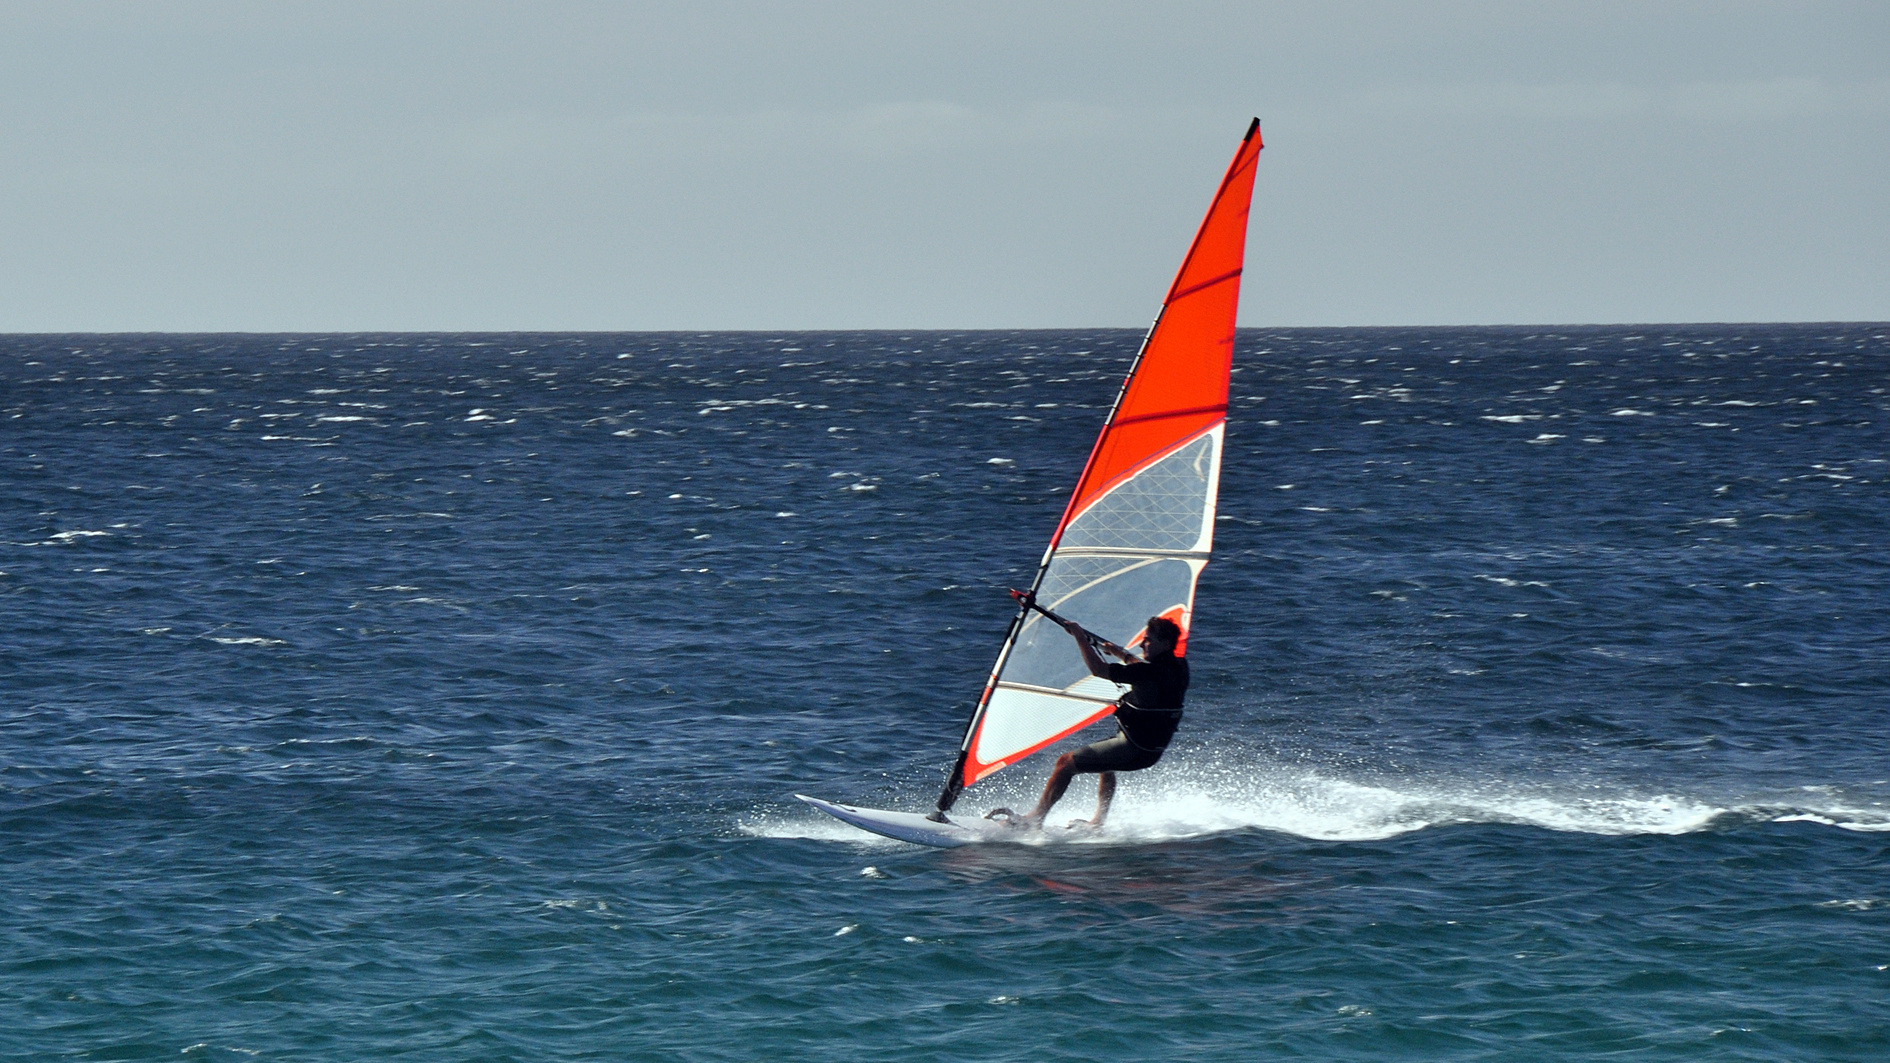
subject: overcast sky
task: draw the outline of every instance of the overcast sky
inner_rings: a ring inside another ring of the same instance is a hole
[[[1146,325],[1250,116],[1264,120],[1241,319],[1246,326],[1890,319],[1890,3],[905,3],[803,3],[33,2],[0,1],[0,331],[952,328]]]

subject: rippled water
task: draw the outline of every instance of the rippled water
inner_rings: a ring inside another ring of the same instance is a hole
[[[0,1054],[25,1059],[1094,1059],[1876,1059],[1890,1049],[1890,328],[1878,325],[1243,331],[1215,556],[1200,585],[1188,720],[1161,766],[1125,779],[1112,830],[1092,844],[934,851],[868,838],[791,800],[795,791],[916,811],[934,796],[1010,614],[1004,588],[1027,581],[1139,336],[1132,332],[0,337]],[[968,792],[965,809],[1028,799],[1045,766],[1029,762]]]

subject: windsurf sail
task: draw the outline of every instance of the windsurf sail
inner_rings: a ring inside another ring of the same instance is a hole
[[[1184,653],[1197,579],[1210,558],[1239,288],[1257,155],[1263,146],[1256,118],[1241,143],[1105,423],[1044,554],[1031,589],[1036,601],[1120,646],[1135,646],[1149,617],[1164,616],[1180,625],[1183,635],[1176,653]],[[1070,635],[1028,607],[1019,607],[980,699],[937,807],[948,811],[962,789],[1109,715],[1122,688],[1090,673]]]

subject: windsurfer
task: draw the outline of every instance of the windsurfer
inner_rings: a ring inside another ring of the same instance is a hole
[[[1102,827],[1115,794],[1117,771],[1137,771],[1156,764],[1179,725],[1189,677],[1187,662],[1174,654],[1182,635],[1178,625],[1164,617],[1149,618],[1143,639],[1146,658],[1095,637],[1073,621],[1058,621],[1075,639],[1091,674],[1132,687],[1116,704],[1117,735],[1060,756],[1034,810],[1020,817],[1006,809],[993,809],[986,818],[1000,818],[1018,827],[1038,828],[1077,774],[1099,773],[1097,810],[1086,826]],[[1104,662],[1098,648],[1122,659],[1122,663]],[[1072,828],[1086,824],[1080,819],[1071,823]]]

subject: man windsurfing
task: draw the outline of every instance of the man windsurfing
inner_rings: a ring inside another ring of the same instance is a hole
[[[1182,635],[1178,624],[1163,617],[1149,617],[1142,637],[1146,657],[1138,658],[1130,651],[1095,636],[1074,622],[1046,614],[1074,637],[1091,674],[1132,687],[1116,704],[1117,735],[1060,756],[1034,810],[1022,816],[1000,807],[985,814],[1020,828],[1038,828],[1077,774],[1099,773],[1097,810],[1086,826],[1099,829],[1104,822],[1116,789],[1115,772],[1143,770],[1157,763],[1178,728],[1189,678],[1187,662],[1174,654]],[[1104,662],[1098,650],[1119,657],[1123,663]],[[1071,827],[1085,824],[1079,819]]]

